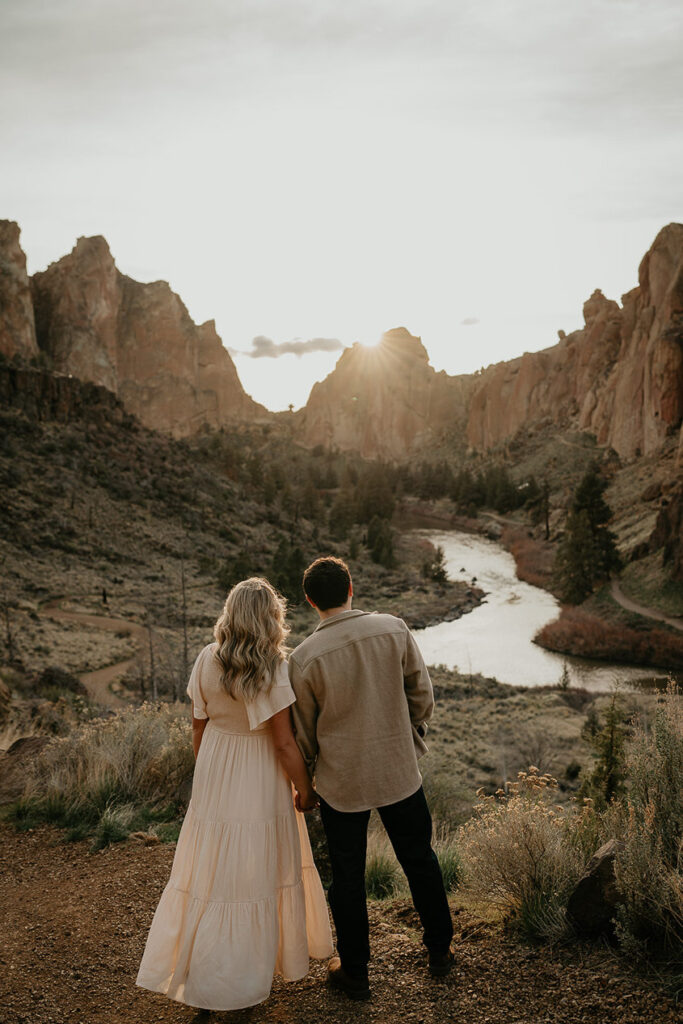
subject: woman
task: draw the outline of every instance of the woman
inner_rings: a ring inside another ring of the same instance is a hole
[[[333,952],[324,893],[314,864],[303,815],[294,809],[292,784],[299,812],[316,806],[316,797],[292,731],[289,706],[296,700],[288,680],[284,645],[287,634],[284,601],[265,579],[251,578],[233,587],[213,631],[216,641],[203,649],[196,660],[187,689],[193,704],[193,741],[196,759],[192,798],[179,837],[171,875],[155,913],[136,984],[206,1010],[232,1010],[259,1003],[268,997],[275,972],[294,981],[307,975],[310,956],[322,959]]]

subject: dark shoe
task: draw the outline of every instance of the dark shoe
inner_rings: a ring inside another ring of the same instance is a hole
[[[328,964],[328,984],[333,987],[343,992],[350,998],[356,1000],[366,1000],[370,998],[370,990],[367,976],[358,977],[349,975],[343,968],[339,957],[333,957]]]
[[[429,972],[432,977],[444,977],[449,973],[454,963],[454,954],[449,950],[441,954],[429,954]]]

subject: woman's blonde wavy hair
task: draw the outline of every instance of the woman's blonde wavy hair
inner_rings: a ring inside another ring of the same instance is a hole
[[[285,622],[286,601],[265,578],[253,577],[237,583],[228,593],[223,610],[214,627],[214,636],[218,646],[216,654],[223,668],[222,683],[227,693],[234,698],[251,699],[263,690],[269,690],[273,683],[276,670],[286,657],[287,651],[285,641],[290,631]]]

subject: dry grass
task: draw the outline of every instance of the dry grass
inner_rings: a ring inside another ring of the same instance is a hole
[[[683,718],[679,689],[671,682],[649,729],[640,720],[627,755],[627,768],[631,783],[623,851],[617,859],[617,881],[624,899],[619,922],[620,935],[627,948],[639,956],[654,956],[667,962],[678,957],[678,970],[683,981],[683,964],[680,959],[683,943]]]
[[[40,822],[52,822],[69,829],[69,838],[81,838],[94,833],[96,848],[124,838],[132,829],[146,826],[151,821],[168,821],[178,817],[182,783],[191,777],[194,764],[186,707],[164,704],[159,706],[143,705],[139,708],[125,710],[109,718],[88,722],[66,736],[53,739],[39,755],[27,780],[24,796],[11,809],[11,816],[18,827],[29,828]]]

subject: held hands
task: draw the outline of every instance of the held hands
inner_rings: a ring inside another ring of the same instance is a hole
[[[314,789],[312,787],[302,792],[296,789],[294,802],[296,810],[303,813],[311,812],[319,806],[319,801]]]

